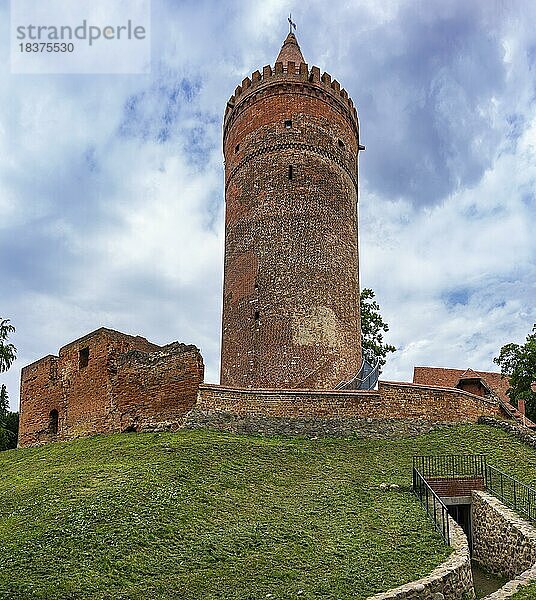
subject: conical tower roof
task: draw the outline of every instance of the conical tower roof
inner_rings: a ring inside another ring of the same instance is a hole
[[[276,62],[282,62],[284,67],[289,61],[293,61],[297,66],[302,63],[306,62],[303,56],[296,37],[293,33],[289,33],[284,42],[276,60]]]

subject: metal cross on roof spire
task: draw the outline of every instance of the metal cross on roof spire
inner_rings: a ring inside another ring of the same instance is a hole
[[[292,33],[292,29],[296,30],[296,25],[292,20],[292,16],[290,13],[288,18],[289,26],[289,33]]]

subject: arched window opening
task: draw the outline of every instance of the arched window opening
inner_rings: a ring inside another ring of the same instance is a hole
[[[58,431],[59,415],[57,410],[53,409],[50,413],[49,418],[49,433],[52,435],[57,435]]]

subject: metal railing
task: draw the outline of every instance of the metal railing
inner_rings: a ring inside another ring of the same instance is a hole
[[[413,468],[417,468],[424,478],[436,477],[441,478],[478,477],[484,477],[486,465],[486,455],[480,454],[466,455],[419,456],[413,456]]]
[[[440,498],[432,489],[426,481],[422,474],[413,466],[413,491],[426,511],[428,515],[433,521],[435,528],[442,536],[446,544],[450,546],[450,539],[449,516],[448,510],[446,506]]]
[[[532,521],[536,521],[536,490],[522,483],[516,479],[504,473],[498,469],[490,465],[486,465],[485,476],[486,489],[493,494],[506,505],[520,513]]]
[[[374,365],[371,365],[367,360],[363,360],[362,364],[357,374],[349,380],[340,382],[334,389],[357,390],[370,390],[375,388],[379,378],[379,373],[380,361],[378,358]]]
[[[433,495],[437,497],[426,480],[434,478],[439,479],[451,479],[481,477],[485,485],[485,489],[495,496],[508,507],[518,512],[532,521],[536,523],[536,490],[494,467],[487,463],[486,455],[480,454],[469,455],[413,456],[413,491],[422,495],[422,485],[419,481],[420,477]]]

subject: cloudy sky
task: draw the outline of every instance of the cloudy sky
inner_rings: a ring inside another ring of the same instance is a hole
[[[177,340],[199,345],[206,361],[206,381],[217,382],[220,335],[224,197],[221,140],[225,102],[243,77],[275,59],[286,33],[289,11],[298,25],[297,36],[306,59],[340,80],[358,107],[364,151],[360,160],[360,238],[361,286],[374,289],[390,328],[388,340],[399,348],[385,368],[384,379],[410,380],[414,364],[490,370],[501,344],[523,340],[536,320],[536,6],[533,0],[367,0],[342,2],[267,0],[263,2],[212,0],[152,0],[152,70],[150,75],[14,75],[9,72],[9,3],[0,0],[0,316],[10,318],[17,329],[18,362],[0,380],[8,385],[13,407],[17,406],[20,368],[101,325],[143,336],[161,344]]]

